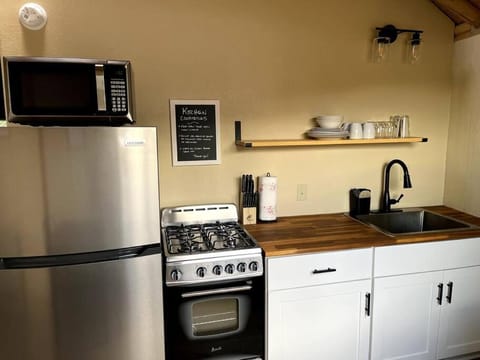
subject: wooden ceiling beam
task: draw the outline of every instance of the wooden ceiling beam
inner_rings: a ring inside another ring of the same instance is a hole
[[[432,0],[433,3],[445,14],[457,25],[464,23],[465,23],[465,21],[464,17],[453,11],[443,7],[442,6],[438,4],[436,0]]]
[[[432,0],[432,2],[453,19],[456,24],[465,22],[472,25],[476,27],[480,26],[480,9],[467,0]]]
[[[460,40],[471,36],[472,32],[472,25],[467,23],[462,23],[464,24],[460,24],[455,27],[454,34],[455,40]]]
[[[478,8],[480,8],[480,0],[469,0],[469,2]]]

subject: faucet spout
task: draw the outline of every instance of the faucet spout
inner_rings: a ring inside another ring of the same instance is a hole
[[[403,188],[412,188],[412,185],[407,165],[403,161],[398,159],[394,159],[387,164],[385,168],[384,187],[384,192],[380,212],[391,212],[391,205],[398,203],[403,196],[403,194],[397,199],[391,199],[390,196],[389,186],[390,178],[390,171],[393,165],[397,164],[401,166],[403,171]]]

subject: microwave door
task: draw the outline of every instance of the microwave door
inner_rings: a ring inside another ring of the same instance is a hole
[[[0,270],[0,335],[2,345],[0,349],[0,359],[36,360],[41,359],[64,360],[103,360],[107,359],[124,360],[152,360],[163,359],[163,335],[161,254],[150,247],[150,253],[145,250],[137,253],[124,250],[123,256],[108,258],[109,253],[103,253],[104,261],[76,263],[81,258],[69,257],[57,257],[58,263],[53,259],[19,259],[15,262],[4,262],[4,268]]]
[[[93,64],[70,63],[26,62],[10,62],[8,66],[10,100],[12,113],[21,116],[35,115],[56,116],[69,116],[92,115],[96,112],[97,106],[95,71]]]

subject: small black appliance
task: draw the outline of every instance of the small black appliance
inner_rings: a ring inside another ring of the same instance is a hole
[[[370,210],[371,197],[371,193],[370,189],[362,188],[354,188],[350,190],[350,209],[349,214],[352,216],[364,214],[369,214]]]

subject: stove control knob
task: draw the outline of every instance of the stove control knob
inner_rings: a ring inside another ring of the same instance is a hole
[[[199,267],[196,271],[197,276],[201,278],[205,277],[207,270],[205,267]]]
[[[242,262],[237,265],[237,270],[242,273],[244,273],[246,270],[246,263]]]
[[[212,270],[213,274],[217,275],[221,275],[222,271],[222,266],[218,265],[215,265]]]
[[[177,281],[181,279],[182,275],[181,271],[179,270],[172,270],[170,275],[171,275],[172,280]]]
[[[225,267],[225,272],[229,274],[233,274],[235,269],[234,265],[232,264],[227,264]]]
[[[258,270],[258,263],[257,261],[254,261],[250,262],[249,266],[249,270],[255,272]]]

